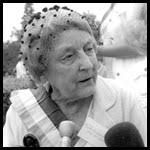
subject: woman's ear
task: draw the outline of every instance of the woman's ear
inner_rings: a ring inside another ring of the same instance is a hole
[[[36,86],[38,87],[44,85],[47,81],[44,75],[42,75],[40,76],[38,81],[36,81]]]
[[[52,92],[52,88],[49,82],[48,81],[44,83],[43,85],[45,88],[47,92],[48,90],[51,95]]]

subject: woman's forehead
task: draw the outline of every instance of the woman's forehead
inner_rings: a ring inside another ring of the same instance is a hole
[[[67,49],[66,50],[70,48],[70,49],[73,48],[81,48],[81,47],[91,43],[96,44],[96,42],[93,36],[91,36],[88,32],[80,30],[74,30],[72,29],[60,34],[60,35],[56,40],[54,47],[54,49],[61,50]]]

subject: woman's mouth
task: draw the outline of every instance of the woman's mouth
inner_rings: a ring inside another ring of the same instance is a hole
[[[95,83],[94,76],[91,76],[89,77],[78,81],[78,86],[81,87],[93,86]]]
[[[92,77],[90,77],[88,78],[80,81],[78,81],[82,83],[85,82],[89,81]]]

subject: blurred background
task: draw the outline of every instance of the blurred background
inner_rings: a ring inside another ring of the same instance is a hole
[[[65,6],[78,12],[85,16],[91,27],[93,31],[95,37],[99,45],[105,45],[103,46],[113,45],[119,43],[125,43],[132,46],[136,47],[140,50],[143,55],[143,57],[139,59],[136,58],[123,60],[121,59],[102,57],[99,60],[102,65],[100,66],[99,74],[104,77],[117,79],[118,82],[124,85],[128,83],[127,87],[135,90],[145,97],[147,94],[147,29],[147,3],[3,3],[3,125],[5,121],[5,116],[8,108],[10,104],[9,98],[12,90],[31,88],[36,88],[37,86],[30,75],[26,70],[21,60],[20,47],[21,36],[22,36],[24,27],[28,22],[30,20],[31,16],[38,12],[41,12],[44,7],[48,7],[49,8],[57,5],[61,7]]]

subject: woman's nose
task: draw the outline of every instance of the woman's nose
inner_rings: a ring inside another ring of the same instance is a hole
[[[88,70],[93,68],[93,65],[89,57],[89,56],[86,55],[84,51],[81,55],[80,60],[80,71]]]

